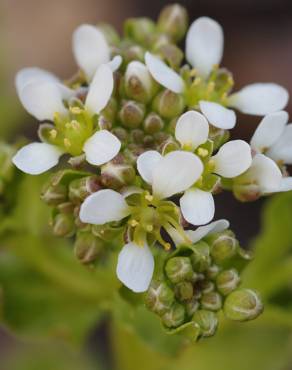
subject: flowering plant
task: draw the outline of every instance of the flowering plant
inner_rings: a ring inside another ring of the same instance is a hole
[[[17,168],[30,175],[39,175],[49,170],[54,169],[41,193],[41,199],[51,207],[51,224],[54,235],[74,240],[74,256],[91,271],[116,270],[117,278],[113,284],[114,295],[99,298],[98,304],[111,306],[127,304],[137,308],[144,307],[159,317],[167,334],[179,334],[185,340],[192,342],[215,334],[222,311],[226,318],[235,321],[248,321],[256,318],[264,311],[260,292],[241,286],[241,273],[252,258],[251,253],[241,247],[227,220],[214,220],[216,195],[223,191],[231,191],[240,202],[253,201],[262,196],[292,190],[292,181],[285,166],[292,164],[291,127],[284,109],[288,101],[288,91],[275,83],[253,83],[234,93],[232,73],[220,66],[223,52],[223,30],[217,22],[207,17],[196,19],[189,28],[186,10],[178,5],[170,5],[163,9],[156,23],[146,18],[134,18],[126,21],[122,39],[110,25],[80,25],[73,34],[73,51],[79,70],[71,79],[63,81],[51,73],[36,67],[23,69],[16,75],[16,87],[19,98],[25,109],[40,122],[38,130],[39,141],[22,146],[13,156],[12,161]],[[230,132],[236,125],[236,111],[263,117],[250,142],[242,140],[230,140]],[[186,33],[185,54],[178,45]],[[99,286],[105,285],[102,272],[99,276]]]

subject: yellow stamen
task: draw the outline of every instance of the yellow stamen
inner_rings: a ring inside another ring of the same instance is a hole
[[[53,129],[52,130],[51,129],[49,133],[52,139],[55,139],[57,135],[57,130]]]
[[[146,228],[147,232],[152,232],[153,230],[153,226],[151,225],[147,225]]]
[[[145,199],[150,202],[154,201],[152,200],[154,199],[152,195],[148,194],[146,196],[145,194]]]
[[[78,107],[70,107],[70,112],[77,115],[82,113],[82,110]]]
[[[70,147],[71,145],[71,143],[69,139],[68,138],[64,138],[64,143],[65,147]]]
[[[198,155],[204,158],[204,157],[208,156],[209,152],[207,149],[203,148],[199,148],[198,151]]]
[[[139,225],[139,223],[134,219],[129,221],[130,226],[135,227]]]

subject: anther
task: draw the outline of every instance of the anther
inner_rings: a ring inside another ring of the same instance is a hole
[[[71,145],[71,143],[69,139],[68,138],[64,138],[64,143],[65,147],[70,147]]]
[[[209,152],[207,149],[203,148],[199,148],[197,152],[198,152],[198,155],[204,158],[204,157],[208,156]]]
[[[52,139],[55,139],[57,135],[57,130],[53,129],[52,130],[51,129],[49,133]]]

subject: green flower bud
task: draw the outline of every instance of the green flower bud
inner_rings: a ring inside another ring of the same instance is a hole
[[[161,151],[163,156],[172,151],[179,150],[180,148],[179,144],[171,138],[164,143],[163,143]]]
[[[204,310],[199,310],[194,313],[192,320],[199,325],[200,329],[200,333],[202,337],[209,337],[214,335],[217,329],[218,325],[218,320],[215,313],[210,311]]]
[[[238,242],[235,238],[233,233],[227,230],[221,233],[217,233],[212,235],[206,239],[209,244],[211,248],[211,255],[214,261],[219,264],[233,257],[237,253],[238,247]]]
[[[161,117],[157,114],[153,112],[150,112],[146,117],[143,123],[143,127],[146,133],[149,134],[154,134],[159,132],[163,129],[164,125],[164,123]]]
[[[211,265],[206,271],[205,274],[208,279],[212,280],[216,279],[216,278],[218,275],[220,271],[220,267],[214,264],[215,265]]]
[[[192,278],[194,272],[192,266],[190,259],[187,257],[173,257],[168,260],[165,267],[165,271],[167,276],[171,282],[175,284],[181,282],[186,281],[190,281]]]
[[[101,182],[106,188],[110,188],[117,189],[125,185],[130,185],[135,179],[136,174],[134,169],[132,165],[126,163],[122,157],[118,155],[118,156],[101,167]]]
[[[74,214],[75,205],[71,202],[65,202],[63,203],[62,203],[57,206],[57,210],[61,213],[65,213]]]
[[[175,302],[172,306],[162,317],[162,321],[165,326],[169,328],[175,328],[183,324],[183,323],[185,319],[185,308],[181,305]]]
[[[154,143],[154,137],[150,135],[145,135],[143,139],[143,143],[145,147],[151,147]]]
[[[79,232],[76,239],[74,246],[74,253],[76,257],[80,262],[84,264],[88,264],[94,262],[101,253],[103,249],[103,245],[104,243],[96,237],[90,232]]]
[[[99,125],[100,129],[111,129],[111,122],[114,122],[117,112],[118,106],[117,100],[112,97],[111,97],[105,108],[102,111],[102,115],[99,119]]]
[[[260,198],[261,194],[261,190],[258,184],[253,183],[241,184],[240,177],[234,180],[233,185],[233,193],[236,199],[237,199],[242,202],[251,202],[255,201]]]
[[[158,23],[158,27],[159,31],[168,34],[176,42],[181,40],[185,34],[188,26],[188,16],[187,12],[185,8],[178,4],[173,4],[167,6],[163,8],[159,16]]]
[[[72,202],[77,203],[81,202],[87,197],[91,194],[101,189],[100,182],[100,180],[98,176],[92,175],[93,176],[88,176],[72,181],[69,186],[69,197]]]
[[[130,63],[132,61],[144,61],[144,56],[145,52],[143,48],[141,46],[137,45],[130,45],[124,50],[123,55],[123,59],[126,63]]]
[[[174,301],[174,293],[172,289],[164,282],[158,281],[152,281],[145,298],[145,303],[147,308],[152,311],[159,315],[163,315],[166,311],[170,309]]]
[[[181,64],[183,60],[184,56],[183,52],[175,45],[167,43],[168,44],[160,45],[155,52],[161,56],[163,60],[165,60],[169,66],[173,69],[178,69]]]
[[[259,316],[263,311],[263,304],[257,292],[250,289],[241,289],[233,292],[229,295],[227,297],[224,304],[224,313],[227,318],[231,320],[238,321],[245,321],[252,320]]]
[[[201,306],[205,309],[212,311],[217,311],[221,309],[222,307],[222,300],[220,294],[216,292],[211,292],[207,293],[204,293],[201,298],[200,303],[201,301]]]
[[[119,139],[124,142],[125,141],[126,141],[128,137],[128,133],[127,132],[124,128],[120,127],[115,127],[114,129],[113,127],[112,133]]]
[[[136,101],[126,101],[123,105],[119,113],[119,116],[122,123],[125,127],[130,128],[135,128],[139,127],[143,120],[145,113],[145,107],[143,104],[135,102]]]
[[[68,191],[66,186],[61,184],[53,185],[51,183],[47,183],[43,188],[41,194],[41,200],[45,202],[47,204],[53,206],[55,206],[66,201],[67,197]]]
[[[127,69],[125,73],[125,90],[128,97],[142,103],[146,103],[150,101],[155,94],[157,90],[157,84],[152,77],[147,68],[144,64],[138,61],[133,61],[128,64]]]
[[[240,282],[240,278],[238,273],[235,269],[231,269],[229,270],[223,271],[217,276],[216,281],[216,285],[219,292],[224,295],[228,295],[229,294],[237,288]]]
[[[67,213],[58,213],[54,218],[52,222],[53,232],[53,234],[59,237],[69,237],[73,236],[76,230],[74,219],[74,215]]]
[[[194,292],[192,283],[190,282],[185,281],[175,285],[175,294],[177,299],[182,302],[185,301],[192,299],[193,295]]]
[[[213,282],[206,280],[205,280],[200,283],[200,285],[201,289],[204,294],[209,293],[213,291],[214,291],[215,286]]]
[[[173,93],[172,91],[168,90],[164,90],[158,94],[155,98],[153,104],[154,109],[164,118],[171,119],[177,116],[181,115],[185,107],[185,104],[184,99],[181,95]]]
[[[156,30],[156,26],[155,24],[151,19],[147,18],[130,18],[125,22],[124,31],[125,32],[125,36],[131,39],[139,44],[146,46],[150,43],[152,37]]]
[[[194,298],[189,301],[185,303],[185,305],[186,311],[188,316],[192,317],[194,313],[198,310],[199,306],[199,303],[197,299]]]
[[[201,241],[195,245],[194,252],[191,257],[192,265],[195,271],[198,272],[203,272],[207,270],[209,268],[211,264],[210,251],[209,245],[203,241]]]
[[[104,225],[93,225],[91,228],[92,233],[96,236],[104,241],[113,243],[113,241],[119,240],[124,229],[125,228],[117,226],[106,224]]]
[[[140,129],[132,129],[130,133],[130,140],[136,144],[142,144],[145,136],[144,131]]]

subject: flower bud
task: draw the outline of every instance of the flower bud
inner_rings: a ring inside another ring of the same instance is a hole
[[[157,281],[152,281],[145,298],[145,303],[147,308],[152,311],[159,315],[163,315],[166,311],[170,309],[174,301],[174,292],[170,288],[165,282]]]
[[[59,237],[70,237],[74,235],[76,229],[73,215],[68,213],[58,213],[54,218],[52,222],[53,232],[53,234]]]
[[[188,16],[187,12],[185,8],[178,4],[173,4],[167,6],[163,8],[159,16],[158,23],[158,30],[169,35],[175,42],[180,41],[184,36],[188,26]]]
[[[177,94],[171,91],[166,89],[159,93],[155,98],[153,104],[154,109],[164,118],[171,119],[180,115],[181,115],[184,109],[185,105],[184,98],[179,94]]]
[[[114,135],[121,141],[126,141],[128,136],[128,134],[126,130],[124,128],[120,127],[115,127],[114,129],[113,127],[112,134]]]
[[[72,181],[69,186],[69,197],[72,202],[77,203],[82,202],[86,197],[95,192],[101,189],[100,182],[98,177],[94,175],[90,176],[88,176],[78,179]]]
[[[198,272],[203,272],[209,268],[211,264],[210,251],[209,245],[206,243],[202,241],[201,241],[195,245],[194,252],[191,257],[192,265],[195,271]]]
[[[143,120],[145,113],[145,107],[143,104],[135,102],[136,101],[126,101],[123,105],[119,113],[119,116],[122,123],[125,127],[133,129],[139,127]]]
[[[220,294],[216,292],[211,292],[207,293],[204,293],[201,298],[200,303],[201,301],[201,306],[205,309],[212,311],[217,311],[221,309],[222,307],[222,300]]]
[[[190,300],[191,301],[186,302],[185,306],[187,314],[187,315],[191,317],[198,309],[199,307],[199,303],[197,299],[194,298]]]
[[[191,280],[194,273],[190,259],[187,257],[173,257],[168,260],[165,267],[166,274],[170,281],[175,284],[181,282],[185,281],[189,281]]]
[[[242,202],[251,202],[255,201],[260,198],[261,194],[261,190],[258,184],[251,183],[247,184],[242,184],[237,182],[237,178],[233,184],[233,193],[236,199],[237,199]]]
[[[101,182],[104,187],[109,188],[117,189],[125,185],[130,185],[135,179],[136,174],[134,169],[132,165],[125,163],[123,159],[119,155],[118,157],[107,163],[101,167]]]
[[[139,44],[142,44],[143,46],[147,46],[156,30],[156,26],[155,24],[151,19],[147,18],[130,18],[125,22],[124,33],[125,31],[125,36],[131,39]]]
[[[144,56],[145,52],[143,48],[141,46],[137,45],[129,45],[123,52],[123,59],[125,63],[129,63],[132,61],[144,61]]]
[[[74,246],[74,252],[76,257],[80,262],[84,264],[88,264],[94,262],[101,253],[103,249],[103,242],[101,241],[90,232],[80,232],[77,236]]]
[[[231,320],[238,321],[243,321],[252,320],[259,316],[263,311],[263,305],[259,296],[257,292],[249,289],[241,289],[233,292],[229,295],[227,297],[224,304],[224,313],[227,318]]]
[[[179,150],[180,148],[179,144],[175,141],[174,140],[173,138],[170,138],[163,143],[161,150],[163,156],[164,156],[172,151]]]
[[[216,281],[216,285],[219,292],[224,295],[228,295],[229,294],[237,288],[240,282],[240,278],[238,273],[235,269],[231,269],[229,270],[223,271],[217,276]]]
[[[207,278],[211,280],[217,279],[216,278],[218,275],[220,271],[220,267],[214,264],[215,265],[212,265],[207,269],[205,273]]]
[[[214,151],[218,149],[226,142],[227,142],[230,136],[229,131],[217,128],[213,126],[210,126],[209,135],[209,139],[213,141],[213,149]]]
[[[219,263],[219,264],[233,257],[236,253],[238,249],[238,242],[235,238],[233,233],[227,230],[221,233],[217,233],[212,235],[206,239],[208,242],[211,248],[211,255],[215,263]]]
[[[110,129],[111,127],[111,122],[114,122],[117,112],[118,106],[117,100],[112,97],[111,97],[106,106],[102,111],[102,115],[100,119],[99,117],[99,125],[100,129]]]
[[[101,22],[97,26],[97,28],[102,32],[105,37],[107,41],[110,45],[115,45],[119,44],[120,40],[119,34],[117,32],[110,24]]]
[[[162,317],[162,321],[165,326],[169,328],[174,328],[179,326],[183,324],[185,317],[185,309],[182,305],[175,302],[172,306]]]
[[[154,134],[159,132],[163,129],[164,125],[164,123],[161,117],[157,114],[153,112],[152,112],[148,114],[143,123],[143,127],[146,133],[149,134]]]
[[[206,280],[205,280],[200,283],[200,285],[201,289],[204,294],[209,293],[213,291],[214,291],[215,286],[213,282]]]
[[[127,69],[125,73],[125,90],[128,97],[142,103],[146,103],[150,101],[155,94],[157,90],[157,84],[153,79],[146,66],[142,63],[138,61],[133,61],[128,64]]]
[[[41,200],[45,202],[46,204],[50,205],[55,206],[66,201],[68,191],[66,186],[61,184],[53,185],[50,182],[43,187],[41,195]]]
[[[199,325],[200,329],[200,333],[202,337],[209,337],[214,335],[217,329],[218,325],[218,320],[215,313],[210,311],[204,310],[199,310],[194,313],[192,320]]]
[[[162,59],[166,61],[172,69],[178,69],[180,66],[183,60],[184,56],[183,52],[175,45],[167,43],[168,44],[161,45],[157,48],[156,53],[160,55]]]
[[[175,294],[177,299],[182,302],[185,301],[192,299],[194,291],[193,290],[193,286],[191,282],[184,281],[179,283],[175,286]]]

